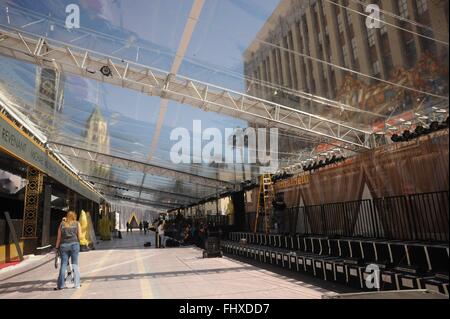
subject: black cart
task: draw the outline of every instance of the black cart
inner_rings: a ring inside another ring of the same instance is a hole
[[[220,243],[221,231],[219,230],[209,230],[208,228],[207,233],[207,237],[205,241],[205,248],[203,251],[203,258],[212,258],[221,257],[224,255],[223,254],[220,248]]]

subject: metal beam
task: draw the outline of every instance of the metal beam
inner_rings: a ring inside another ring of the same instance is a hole
[[[338,143],[351,150],[359,151],[370,148],[370,137],[372,133],[320,116],[231,90],[153,68],[119,58],[74,46],[70,44],[37,36],[9,26],[0,25],[0,54],[13,58],[48,67],[55,68],[62,72],[70,73],[156,96],[183,104],[188,104],[205,110],[224,114],[266,127],[270,125],[298,134],[303,134],[315,137],[320,136],[323,141],[331,143]],[[112,73],[108,76],[103,75],[100,70],[103,66],[108,66]]]
[[[140,191],[142,187],[142,192],[149,194],[155,194],[163,196],[169,196],[175,198],[180,199],[188,203],[198,202],[201,198],[196,197],[185,194],[179,194],[167,191],[154,189],[137,185],[115,181],[110,180],[95,176],[88,175],[84,174],[80,174],[78,175],[87,181],[95,184],[99,184],[118,188],[122,188],[127,190]]]
[[[111,194],[104,192],[102,195],[114,201],[115,200],[119,200],[133,203],[143,205],[149,207],[168,210],[166,209],[172,209],[177,207],[180,205],[171,206],[173,205],[167,205],[147,200],[143,199],[139,199],[135,197],[120,196],[115,194]]]
[[[197,184],[214,188],[227,188],[235,186],[227,182],[214,179],[176,170],[169,168],[155,165],[130,159],[128,159],[94,151],[80,147],[56,142],[48,142],[56,153],[66,156],[74,158],[86,160],[101,164],[121,167],[151,175],[159,176],[169,178],[176,180],[181,180],[188,183]]]

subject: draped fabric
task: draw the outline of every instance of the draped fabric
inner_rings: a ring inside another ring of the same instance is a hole
[[[410,142],[390,145],[370,152],[362,157],[360,161],[364,169],[367,180],[373,197],[389,197],[409,194],[435,192],[449,189],[448,169],[449,161],[449,148],[448,129],[443,132],[438,132],[434,137],[426,136],[418,140],[414,140]]]
[[[139,207],[133,207],[117,205],[113,205],[112,210],[119,213],[119,221],[120,229],[126,229],[126,223],[130,221],[133,213],[139,221],[147,221],[151,223],[154,219],[159,217],[159,213],[152,212]]]
[[[278,191],[284,193],[284,198],[288,208],[298,206],[302,196],[305,206],[309,206],[361,200],[364,187],[366,182],[373,198],[379,198],[421,193],[449,190],[449,150],[448,129],[440,132],[431,137],[427,136],[410,142],[388,145],[374,150],[368,151],[337,166],[330,166],[310,174],[310,183]]]

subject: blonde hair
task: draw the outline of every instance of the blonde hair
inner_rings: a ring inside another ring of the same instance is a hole
[[[77,216],[75,212],[71,211],[69,211],[66,215],[66,220],[63,220],[63,223],[65,227],[69,227],[70,226],[77,220]]]

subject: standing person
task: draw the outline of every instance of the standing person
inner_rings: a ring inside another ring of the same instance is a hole
[[[204,225],[203,222],[200,226],[198,237],[198,245],[200,248],[204,248],[205,241],[206,237],[206,230]]]
[[[66,220],[61,223],[58,229],[56,248],[60,250],[61,261],[60,270],[56,290],[62,290],[65,286],[65,276],[68,262],[70,257],[72,265],[74,277],[74,288],[80,288],[80,276],[78,264],[78,260],[80,249],[79,240],[81,236],[81,227],[79,223],[76,219],[76,215],[74,211],[69,211],[66,216]]]
[[[141,221],[139,224],[139,229],[141,233],[143,229],[143,225]]]
[[[126,224],[127,230],[128,233],[129,231],[130,225],[128,221]]]
[[[148,227],[148,223],[149,222],[145,221],[143,223],[144,230],[144,234],[146,235]]]
[[[190,238],[191,240],[190,233],[190,228],[189,224],[186,224],[184,232],[184,236],[183,240],[184,244],[188,245],[189,243],[190,245]]]
[[[161,221],[158,227],[159,240],[159,244],[160,242],[159,248],[164,248],[165,241],[164,232],[165,225],[165,221]]]

